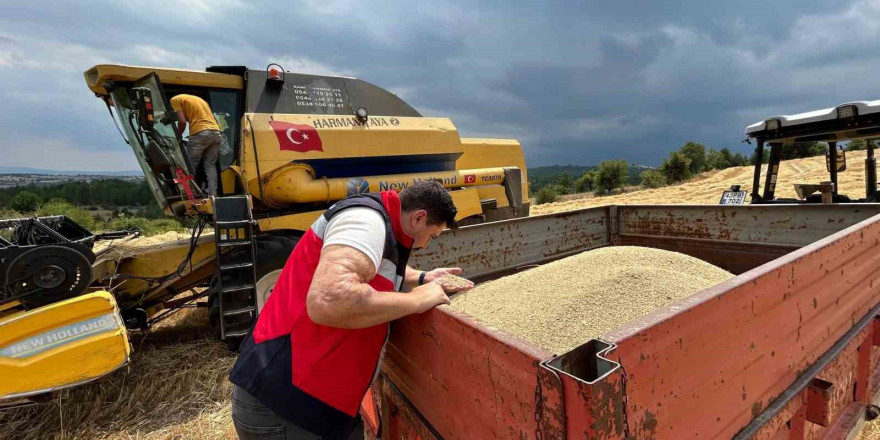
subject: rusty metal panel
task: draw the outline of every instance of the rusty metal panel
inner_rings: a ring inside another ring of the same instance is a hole
[[[414,315],[394,322],[381,370],[444,440],[499,439],[557,439],[558,428],[565,422],[550,418],[563,416],[558,411],[561,389],[551,381],[538,382],[540,362],[551,357],[551,353],[529,345],[525,342],[487,327],[467,316],[444,306],[420,315]],[[537,395],[546,395],[549,399],[536,400]]]
[[[608,208],[602,207],[551,215],[522,218],[501,222],[481,224],[448,231],[432,241],[428,249],[417,251],[410,260],[411,266],[427,268],[457,266],[463,268],[466,276],[471,279],[480,280],[533,264],[539,264],[610,243],[608,227]]]
[[[823,239],[606,334],[603,339],[618,345],[617,356],[627,372],[628,419],[639,440],[728,439],[745,426],[873,308],[880,300],[880,217],[876,217]],[[761,233],[732,228],[721,231],[705,228],[702,233],[707,238],[761,241]],[[796,220],[781,218],[789,243],[798,243]],[[813,223],[819,214],[836,212],[841,222],[854,221],[842,211],[823,207],[811,211]],[[847,383],[844,367],[839,368],[839,376],[825,380]],[[652,207],[656,214],[639,218],[659,219],[659,213],[669,208]],[[638,213],[626,214],[627,207],[620,207],[622,219]],[[656,222],[652,220],[637,224],[648,225]]]
[[[698,206],[658,205],[650,206],[636,205],[618,206],[618,230],[622,236],[632,234],[637,235],[675,237],[784,245],[805,246],[880,213],[880,206],[873,204],[847,204],[843,205],[706,205]]]
[[[871,351],[871,360],[870,365],[873,366],[871,374],[870,383],[871,386],[869,395],[875,400],[880,397],[880,347],[874,346]]]
[[[538,424],[536,435],[536,440],[554,440],[567,438],[566,431],[566,422],[564,402],[564,389],[563,382],[559,374],[542,363],[538,371],[538,382],[535,397],[535,418]]]
[[[426,422],[416,408],[402,395],[397,387],[386,378],[380,375],[373,387],[382,397],[382,432],[378,438],[400,440],[443,440]],[[364,434],[366,438],[378,439],[367,430]]]
[[[847,406],[843,412],[838,417],[833,425],[823,431],[820,436],[813,438],[817,440],[849,440],[853,439],[853,429],[863,420],[862,417],[865,411],[866,405],[853,402]]]
[[[838,358],[824,369],[818,378],[833,385],[827,394],[827,413],[824,425],[816,424],[811,424],[808,428],[806,440],[817,440],[825,438],[829,430],[828,426],[839,420],[853,402],[860,347],[863,345],[869,335],[871,329],[865,329],[851,342],[847,346]]]
[[[833,383],[820,379],[813,379],[808,387],[806,391],[806,419],[815,424],[825,427],[829,426],[831,419],[830,402],[832,398]]]
[[[610,359],[615,346],[599,340],[591,340],[571,351],[544,363],[551,370],[557,372],[562,381],[564,392],[564,405],[566,410],[565,429],[566,437],[555,438],[617,440],[624,440],[631,437],[627,427],[625,414],[626,376],[618,364]]]

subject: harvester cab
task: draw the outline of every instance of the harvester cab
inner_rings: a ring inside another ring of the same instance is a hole
[[[764,158],[765,146],[769,146],[769,157],[762,193],[761,188],[762,160],[756,160],[751,195],[751,204],[839,203],[869,203],[878,201],[876,161],[874,156],[876,143],[880,136],[880,100],[850,102],[834,107],[799,114],[775,116],[748,126],[745,130],[748,140],[756,141],[754,157]],[[828,146],[825,155],[826,169],[830,178],[824,181],[796,183],[794,187],[797,198],[779,198],[775,197],[780,165],[786,149],[793,148],[798,144],[810,143],[825,142]],[[866,145],[865,174],[865,197],[849,196],[839,193],[838,174],[847,169],[846,152],[842,142],[864,140]]]

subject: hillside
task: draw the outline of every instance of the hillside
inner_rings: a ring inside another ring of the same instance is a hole
[[[744,190],[751,191],[753,175],[753,166],[731,168],[703,173],[682,184],[653,189],[642,189],[617,195],[602,197],[592,197],[532,206],[531,215],[537,215],[597,206],[617,204],[717,204],[723,191],[735,184],[741,185]],[[790,160],[782,162],[775,196],[796,198],[793,183],[816,183],[829,180],[823,156]],[[839,174],[840,193],[855,198],[864,197],[864,163],[866,151],[854,151],[847,154],[847,170]],[[762,186],[766,173],[766,164],[762,170]]]

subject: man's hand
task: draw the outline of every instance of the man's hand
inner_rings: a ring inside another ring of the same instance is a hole
[[[438,268],[426,273],[425,280],[427,282],[435,282],[441,285],[446,293],[456,293],[469,290],[474,287],[474,283],[463,278],[449,278],[446,276],[451,275],[457,277],[462,273],[462,268]]]
[[[472,281],[453,275],[446,275],[432,282],[439,284],[444,290],[448,294],[463,292],[471,289],[475,286]]]
[[[431,282],[415,288],[408,294],[416,300],[416,313],[422,313],[427,311],[438,305],[451,303],[449,299],[441,285],[435,282]]]
[[[463,272],[461,268],[453,267],[455,268],[439,268],[426,272],[425,283],[435,281],[441,278],[446,275],[454,275],[459,276]]]

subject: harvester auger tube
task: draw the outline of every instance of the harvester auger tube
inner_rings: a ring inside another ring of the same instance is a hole
[[[343,199],[349,195],[364,192],[377,192],[390,189],[401,190],[419,181],[438,181],[446,188],[466,187],[505,183],[507,175],[513,175],[509,169],[504,167],[405,174],[343,178],[317,178],[313,168],[305,164],[293,163],[276,170],[267,176],[263,185],[265,204],[272,207],[281,207],[292,204],[304,203],[329,202]],[[520,195],[517,207],[522,205],[521,190],[512,192]],[[514,168],[518,171],[521,180],[521,170]],[[520,189],[521,182],[515,182]]]

